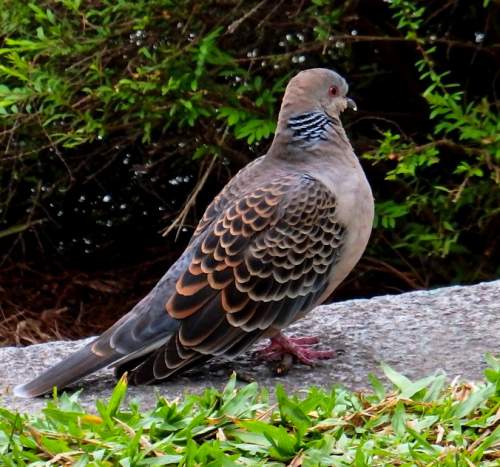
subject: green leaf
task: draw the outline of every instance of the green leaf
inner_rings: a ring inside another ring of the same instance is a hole
[[[22,232],[33,227],[33,226],[41,223],[45,221],[43,220],[36,220],[27,224],[15,225],[3,230],[0,230],[0,238],[6,237],[8,236],[17,234]]]
[[[403,402],[398,402],[395,408],[391,423],[394,431],[398,436],[403,437],[406,431],[406,416]]]
[[[385,396],[385,389],[382,383],[373,373],[369,373],[368,375],[368,379],[375,393],[379,400],[382,400]]]
[[[436,380],[436,376],[431,376],[423,378],[414,382],[410,380],[403,375],[397,372],[387,365],[382,362],[382,368],[385,374],[390,381],[399,389],[401,393],[401,397],[406,398],[410,398],[414,396],[422,390],[428,386]]]
[[[465,417],[475,410],[482,404],[490,397],[495,393],[495,387],[492,385],[486,385],[474,391],[463,401],[457,404],[454,408],[452,413],[455,417],[460,418]]]
[[[138,465],[141,466],[145,465],[149,466],[168,465],[177,464],[183,460],[183,456],[170,454],[171,455],[163,455],[153,458],[144,459],[139,461]]]
[[[307,415],[302,410],[299,404],[295,403],[289,399],[282,385],[277,385],[276,390],[276,397],[278,401],[280,413],[283,420],[289,423],[296,428],[300,437],[302,437],[311,425],[311,421]]]
[[[383,371],[386,376],[401,392],[410,387],[411,387],[412,383],[408,378],[401,374],[397,372],[390,367],[382,362],[381,367]]]
[[[487,380],[493,383],[497,383],[498,390],[500,393],[500,358],[497,358],[490,354],[486,354],[485,359],[489,366],[485,371],[485,376]]]
[[[125,397],[126,396],[128,384],[127,383],[127,373],[124,373],[116,385],[107,404],[101,406],[101,409],[104,409],[105,414],[108,421],[117,414],[117,412]]]

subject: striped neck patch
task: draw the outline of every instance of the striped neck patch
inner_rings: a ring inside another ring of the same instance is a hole
[[[293,133],[292,139],[308,143],[314,143],[328,140],[327,132],[329,126],[333,128],[334,124],[334,120],[324,113],[319,111],[300,114],[300,115],[290,118],[287,123],[287,128],[291,130]]]

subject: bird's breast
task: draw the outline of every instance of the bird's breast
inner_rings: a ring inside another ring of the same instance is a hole
[[[336,199],[337,206],[336,215],[338,222],[345,226],[345,236],[338,261],[332,269],[328,287],[320,298],[318,304],[326,300],[351,271],[358,262],[366,248],[372,229],[374,214],[374,202],[371,188],[361,167],[358,162],[358,167],[345,171],[341,177],[338,173],[323,174],[324,183],[331,189]]]

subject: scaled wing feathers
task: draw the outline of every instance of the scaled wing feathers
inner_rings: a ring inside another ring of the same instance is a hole
[[[153,372],[148,378],[168,377],[175,370],[204,355],[235,355],[244,350],[269,328],[283,328],[313,306],[328,284],[331,270],[340,254],[345,230],[335,217],[336,203],[332,193],[318,180],[303,174],[287,174],[239,196],[232,202],[222,199],[223,193],[214,202],[225,207],[220,213],[208,210],[197,233],[199,238],[190,263],[177,282],[176,291],[167,302],[166,309],[170,316],[180,321],[180,327],[174,339],[155,355],[153,366]]]

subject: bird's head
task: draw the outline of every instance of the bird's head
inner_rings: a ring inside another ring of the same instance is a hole
[[[347,108],[356,109],[356,105],[354,101],[347,97],[348,85],[345,79],[337,73],[331,70],[323,68],[315,68],[306,70],[300,72],[291,79],[287,86],[283,100],[280,116],[286,118],[292,114],[299,114],[302,112],[322,111],[332,117],[336,117]]]

